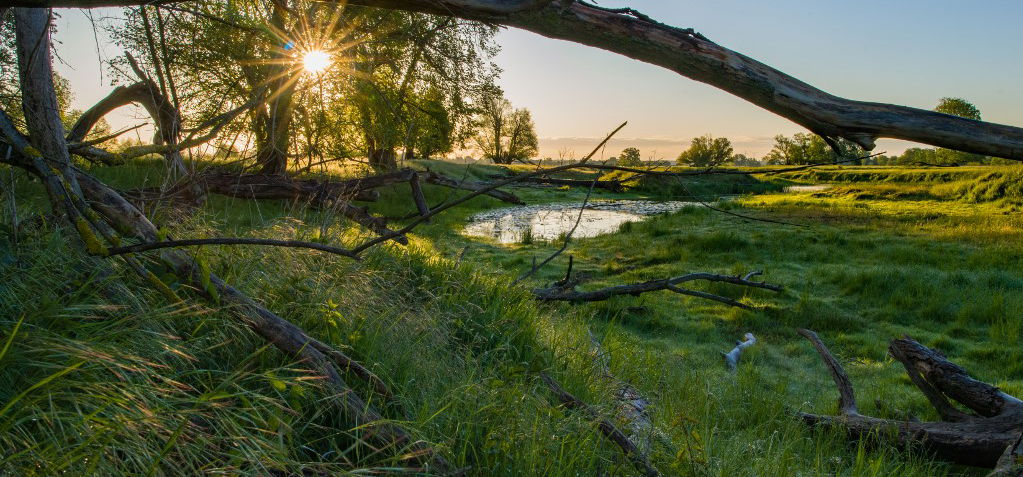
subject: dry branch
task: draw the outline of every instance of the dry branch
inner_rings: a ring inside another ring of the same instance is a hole
[[[978,413],[974,416],[961,411],[951,414],[938,408],[942,418],[954,421],[928,422],[889,420],[862,415],[857,411],[852,384],[842,367],[814,332],[800,329],[800,334],[809,339],[827,365],[840,394],[840,416],[827,416],[805,413],[797,413],[808,424],[841,427],[853,438],[873,436],[889,436],[901,445],[919,445],[941,459],[961,464],[993,468],[1004,454],[1016,452],[1019,437],[1023,429],[1023,402],[1000,391],[995,387],[972,378],[960,367],[950,362],[941,354],[907,338],[894,340],[889,344],[889,353],[907,368],[915,370],[919,375],[913,381],[929,399],[937,407],[947,405],[952,408],[951,399]],[[928,385],[921,388],[921,382]]]
[[[541,288],[533,290],[535,297],[542,301],[560,301],[579,302],[602,301],[621,295],[639,296],[643,293],[666,290],[681,294],[713,300],[732,306],[748,309],[753,307],[729,298],[705,292],[678,287],[679,284],[698,280],[728,283],[741,286],[766,289],[774,291],[781,291],[783,287],[763,282],[754,282],[745,277],[705,273],[692,273],[671,278],[652,280],[640,283],[614,286],[590,291],[576,291],[577,281],[559,282],[548,288]]]

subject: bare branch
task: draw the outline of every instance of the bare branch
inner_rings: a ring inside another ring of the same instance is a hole
[[[113,256],[130,253],[137,253],[168,248],[190,246],[219,245],[252,245],[311,249],[356,259],[360,258],[356,254],[349,250],[322,244],[311,242],[292,240],[281,240],[246,238],[208,238],[206,239],[190,239],[150,242],[127,246],[108,248],[108,255]]]
[[[805,329],[798,329],[797,332],[809,340],[813,345],[827,366],[838,389],[840,395],[839,404],[840,411],[846,415],[858,415],[857,407],[853,387],[851,381],[842,366],[834,357],[815,332]]]

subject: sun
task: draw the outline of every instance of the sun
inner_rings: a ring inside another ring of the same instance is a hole
[[[331,64],[331,55],[325,51],[319,50],[313,50],[306,52],[302,58],[302,65],[304,70],[311,73],[320,73],[327,69]]]

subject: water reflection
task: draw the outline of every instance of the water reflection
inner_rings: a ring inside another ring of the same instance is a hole
[[[526,236],[538,240],[555,240],[570,230],[579,216],[579,203],[564,203],[521,206],[486,211],[471,217],[463,232],[466,235],[492,238],[501,243],[520,243]],[[662,202],[644,201],[608,200],[590,202],[584,211],[573,237],[580,238],[591,237],[606,233],[617,231],[621,224],[642,220],[648,216],[674,211],[697,204],[693,202],[675,201]]]
[[[790,186],[783,188],[784,192],[796,193],[801,192],[817,192],[826,190],[831,188],[833,186],[830,184],[816,184],[812,185],[796,185]]]

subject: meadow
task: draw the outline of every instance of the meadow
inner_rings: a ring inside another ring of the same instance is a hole
[[[937,419],[933,410],[911,384],[900,364],[886,355],[887,340],[909,335],[1010,394],[1023,395],[1023,274],[1022,172],[1011,167],[927,168],[831,167],[771,176],[707,176],[689,180],[640,178],[623,194],[595,190],[593,198],[705,199],[737,195],[719,211],[696,207],[624,225],[614,234],[572,240],[567,252],[524,283],[511,283],[532,264],[562,246],[559,241],[501,244],[460,234],[469,215],[506,204],[487,198],[474,199],[415,230],[408,247],[388,243],[360,262],[304,250],[208,246],[196,250],[207,267],[319,338],[341,348],[381,376],[396,396],[387,402],[354,378],[350,383],[385,413],[472,475],[633,475],[634,469],[584,415],[560,408],[537,375],[546,371],[576,396],[612,416],[612,386],[593,365],[591,334],[608,351],[611,372],[649,397],[653,422],[674,445],[653,447],[652,463],[666,475],[980,475],[985,471],[937,462],[918,449],[896,447],[882,437],[850,442],[841,431],[807,428],[792,411],[835,413],[837,393],[820,359],[795,328],[815,329],[851,374],[863,413],[880,417]],[[0,171],[14,183],[3,196],[3,211],[16,210],[26,226],[15,229],[7,213],[0,257],[0,436],[0,474],[220,474],[403,473],[393,453],[359,444],[360,430],[346,428],[313,379],[217,306],[196,300],[173,303],[116,264],[112,273],[82,252],[67,261],[68,233],[35,216],[41,210],[39,186],[10,171]],[[177,237],[226,236],[286,238],[350,244],[367,233],[300,204],[212,197],[200,210],[183,217],[167,215],[167,231]],[[701,288],[760,308],[753,312],[664,291],[588,304],[540,304],[528,291],[563,277],[569,253],[587,289],[701,271],[736,274],[762,269],[766,281],[784,286],[781,293],[716,284]],[[142,161],[94,171],[98,177],[122,187],[158,179],[159,164]],[[528,203],[582,201],[585,189],[512,187]],[[406,186],[394,186],[370,210],[396,218],[414,211]],[[498,168],[419,160],[414,166],[479,180],[503,172]],[[721,355],[748,331],[758,336],[733,375]],[[813,192],[783,192],[786,185],[826,183],[832,188]],[[452,196],[452,191],[429,186],[425,194],[432,205]],[[168,277],[166,284],[187,298],[190,292]]]

